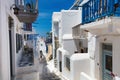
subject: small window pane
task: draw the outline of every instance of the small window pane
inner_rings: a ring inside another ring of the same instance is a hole
[[[107,70],[111,71],[112,73],[112,56],[106,55],[106,65],[105,65]]]
[[[66,57],[66,67],[70,72],[70,58]]]
[[[108,51],[112,51],[112,45],[104,44],[103,45],[103,49]]]

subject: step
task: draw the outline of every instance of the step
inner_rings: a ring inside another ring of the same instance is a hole
[[[39,72],[32,72],[30,73],[24,74],[20,74],[15,77],[14,80],[39,80]]]

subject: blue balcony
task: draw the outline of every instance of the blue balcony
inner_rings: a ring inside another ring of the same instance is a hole
[[[88,2],[83,5],[82,6],[82,24],[91,23],[89,22],[94,22],[94,21],[102,19],[106,17],[113,16],[120,17],[120,0],[89,0]]]
[[[15,0],[15,4],[17,8],[12,8],[14,9],[14,13],[18,18],[20,22],[29,23],[31,23],[35,21],[38,15],[38,0]]]

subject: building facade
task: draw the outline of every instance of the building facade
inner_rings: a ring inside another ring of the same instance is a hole
[[[66,12],[62,11],[60,12],[61,14],[61,19],[58,21],[62,24],[60,25],[61,33],[58,34],[61,35],[61,43],[60,43],[62,47],[57,49],[57,69],[63,77],[64,76],[66,79],[71,80],[117,80],[116,77],[120,77],[119,62],[119,20],[120,12],[119,14],[120,8],[119,6],[120,4],[119,0],[76,0],[75,2],[70,9],[72,9],[67,11],[71,14],[67,14],[66,16]],[[79,15],[76,14],[77,17],[72,18],[72,10],[76,10],[80,12]],[[66,17],[69,15],[69,18]],[[79,21],[78,22],[78,23],[75,22]]]
[[[91,46],[93,43],[94,47],[90,46],[92,47],[89,46],[90,59],[94,61],[92,63],[94,66],[94,68],[92,67],[90,67],[94,69],[94,73],[96,79],[101,80],[114,80],[115,77],[118,76],[120,77],[120,71],[118,67],[119,67],[118,63],[119,59],[118,60],[119,52],[118,54],[119,50],[119,23],[118,23],[120,18],[119,17],[120,14],[119,13],[120,10],[119,3],[120,5],[119,1],[113,0],[112,1],[108,0],[101,0],[99,1],[95,0],[91,0],[86,3],[82,5],[82,23],[81,28],[88,31],[90,33],[92,38],[94,38],[94,40],[91,39]],[[89,5],[89,7],[86,7],[86,5]],[[89,43],[88,45],[90,45]]]
[[[17,13],[21,14],[20,13],[20,9],[21,11],[20,6],[18,9],[18,6],[23,5],[24,5],[24,4],[23,0],[19,1],[20,0],[3,0],[5,1],[0,0],[0,38],[1,36],[0,41],[0,80],[13,80],[13,79],[17,74],[18,61],[19,61],[21,53],[22,53],[23,47],[23,25],[24,21],[20,20],[17,15],[18,15]],[[32,23],[32,21],[28,21],[31,23]],[[16,4],[19,3],[21,4]]]

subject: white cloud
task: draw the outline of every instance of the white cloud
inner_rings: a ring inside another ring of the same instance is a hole
[[[49,13],[41,12],[39,13],[39,17],[47,17],[51,15]]]

